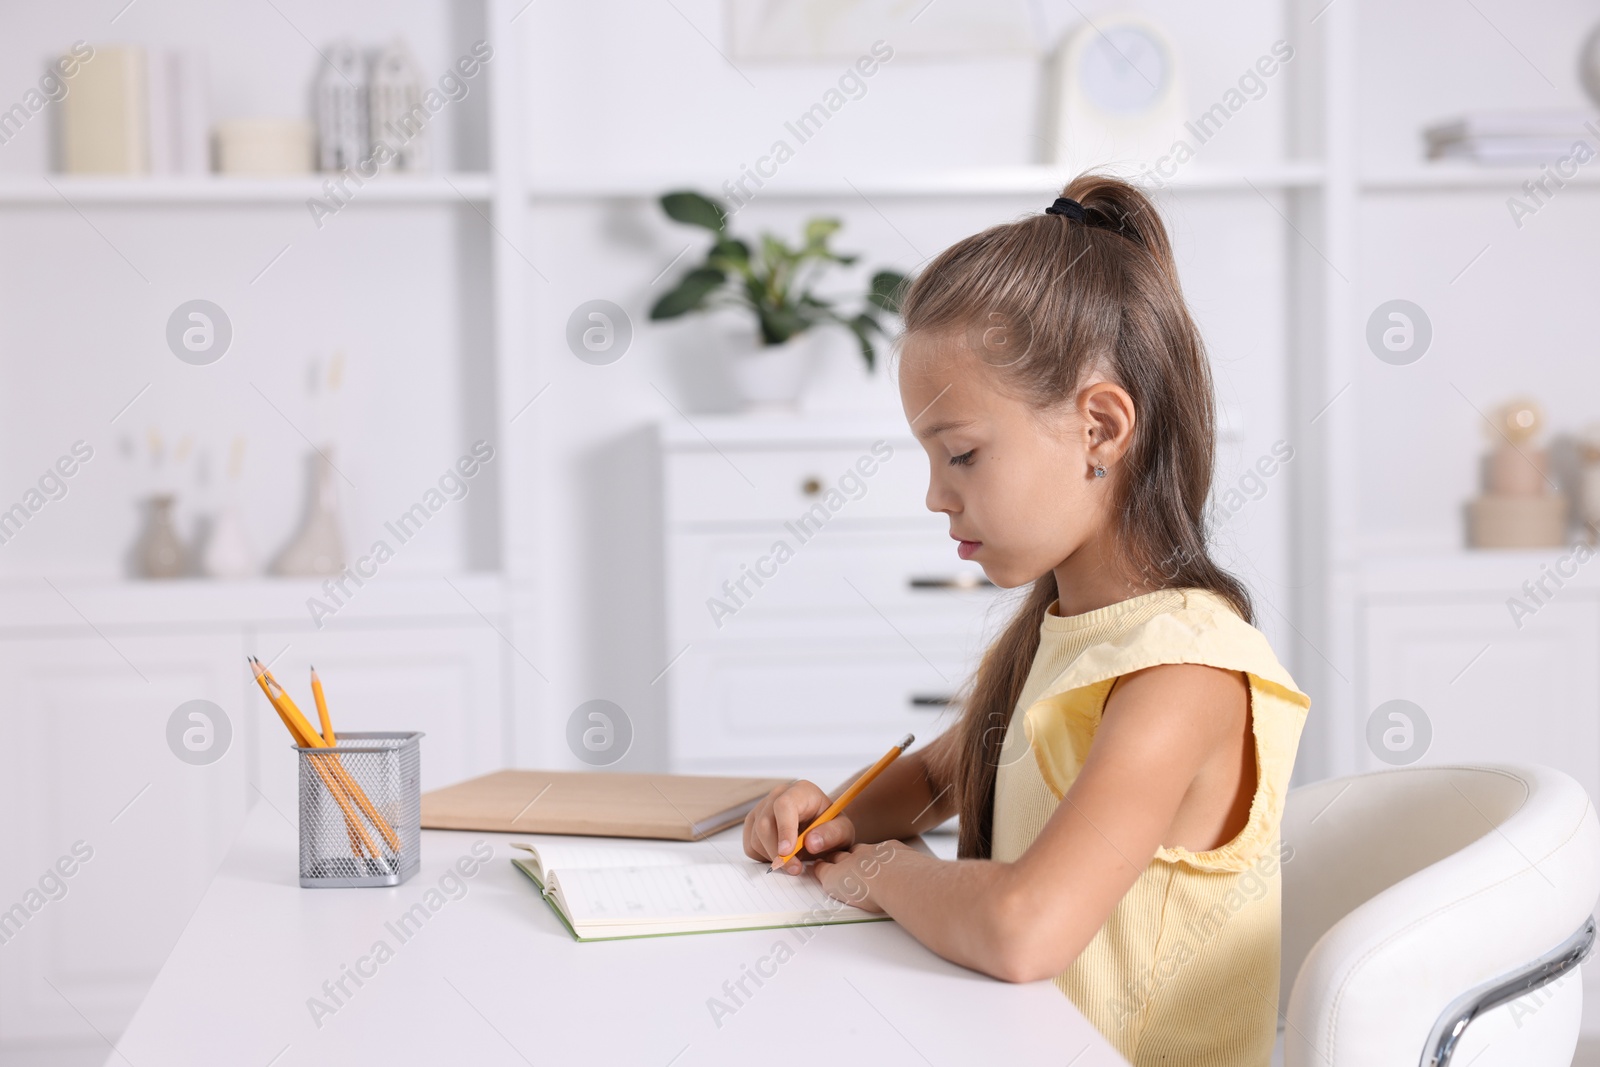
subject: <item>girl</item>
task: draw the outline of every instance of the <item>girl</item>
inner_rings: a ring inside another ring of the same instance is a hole
[[[1132,1064],[1268,1065],[1275,1040],[1280,962],[1279,822],[1308,702],[1255,627],[1247,590],[1209,558],[1203,514],[1213,473],[1214,407],[1207,355],[1182,298],[1169,238],[1150,201],[1125,181],[1083,174],[1043,213],[991,228],[945,249],[906,292],[899,387],[910,426],[931,458],[927,507],[947,516],[961,557],[977,559],[997,586],[1031,588],[962,695],[963,717],[930,745],[902,756],[839,817],[806,835],[803,855],[829,894],[892,917],[944,958],[1011,982],[1050,978]],[[774,790],[745,821],[748,855],[767,861],[789,853],[797,832],[832,800],[803,780]],[[897,841],[959,814],[959,860],[939,861]]]

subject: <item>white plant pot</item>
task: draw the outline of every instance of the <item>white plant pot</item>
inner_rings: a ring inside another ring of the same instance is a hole
[[[820,337],[818,328],[813,327],[778,345],[758,345],[736,349],[730,358],[733,381],[745,411],[795,411],[807,379],[812,374]]]

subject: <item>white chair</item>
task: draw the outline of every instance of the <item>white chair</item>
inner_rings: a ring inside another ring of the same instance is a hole
[[[1324,781],[1293,789],[1286,799],[1282,835],[1283,937],[1280,1022],[1285,1067],[1569,1067],[1574,1053],[1582,1008],[1580,964],[1595,942],[1593,911],[1600,894],[1600,821],[1585,790],[1569,776],[1542,765],[1489,764],[1469,766],[1419,766]]]

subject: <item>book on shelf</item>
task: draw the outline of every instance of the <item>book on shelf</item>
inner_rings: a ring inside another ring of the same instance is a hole
[[[1495,111],[1475,112],[1427,127],[1423,132],[1428,159],[1460,159],[1483,163],[1540,162],[1554,161],[1571,153],[1577,141],[1587,141],[1592,151],[1600,148],[1600,114],[1568,108],[1535,111]]]
[[[80,63],[62,102],[61,169],[70,174],[165,175],[195,175],[209,173],[210,163],[205,56],[193,50],[150,49],[129,45],[98,47],[92,61]]]
[[[62,123],[60,145],[62,170],[69,173],[96,174],[144,174],[149,170],[146,100],[146,54],[138,46],[102,46],[96,49],[93,59],[80,65],[61,104]]]
[[[153,50],[147,58],[148,148],[150,173],[158,175],[204,175],[210,172],[209,122],[205,55],[194,50]]]

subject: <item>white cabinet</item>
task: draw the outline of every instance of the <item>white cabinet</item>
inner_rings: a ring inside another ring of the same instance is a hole
[[[14,917],[0,923],[0,1031],[8,1042],[58,1039],[99,1042],[82,1017],[109,1033],[120,1032],[161,965],[224,854],[249,805],[245,754],[237,732],[222,759],[203,767],[182,763],[167,746],[167,721],[179,704],[198,699],[213,701],[238,725],[244,690],[239,671],[244,642],[236,632],[157,637],[114,634],[0,640],[0,692],[5,692],[4,746],[0,746],[0,857],[0,906]],[[80,840],[91,856],[58,884],[48,873]],[[14,906],[28,907],[30,891],[38,889],[46,881],[26,919]]]
[[[493,578],[458,577],[453,583],[399,580],[373,585],[319,630],[304,607],[318,587],[312,582],[62,584],[62,595],[28,588],[0,600],[0,806],[0,1042],[0,1061],[29,1046],[77,1049],[85,1062],[102,1062],[107,1050],[95,1030],[116,1039],[168,955],[251,806],[267,802],[288,822],[297,819],[297,768],[287,733],[251,679],[244,656],[260,656],[314,719],[307,667],[318,666],[337,731],[421,729],[424,789],[509,765],[510,722],[500,586]],[[168,743],[168,722],[178,706],[196,699],[218,705],[232,736],[217,761],[198,766],[178,758]],[[81,841],[93,854],[58,885],[48,872]]]
[[[1569,590],[1517,625],[1502,595],[1448,595],[1368,603],[1364,615],[1363,717],[1391,698],[1413,701],[1426,713],[1433,735],[1422,763],[1537,762],[1568,772],[1595,797],[1600,797],[1600,601],[1591,590]],[[1366,750],[1364,743],[1357,765],[1376,770],[1387,765]],[[1353,736],[1363,739],[1361,718]]]
[[[1600,796],[1600,592],[1586,576],[1584,585],[1564,588],[1518,622],[1507,605],[1507,597],[1520,594],[1520,575],[1537,573],[1547,551],[1461,558],[1443,574],[1459,591],[1420,588],[1436,577],[1418,567],[1409,579],[1418,587],[1403,595],[1369,598],[1361,611],[1362,663],[1355,720],[1349,724],[1349,736],[1360,745],[1354,766],[1377,770],[1386,766],[1367,750],[1364,738],[1365,717],[1385,701],[1401,698],[1418,704],[1430,722],[1433,740],[1419,763],[1537,762],[1559,769],[1584,785],[1592,799]],[[1583,1032],[1600,1032],[1600,998],[1585,997]],[[1586,987],[1596,980],[1594,957],[1584,967]]]
[[[879,611],[895,626],[939,634],[964,633],[975,616],[979,621],[994,602],[994,592],[977,564],[957,558],[945,518],[913,514],[907,521],[869,526],[844,518],[804,543],[786,529],[728,523],[720,527],[669,527],[671,559],[667,576],[671,631],[687,641],[735,634],[756,621],[781,630],[788,624],[798,625],[800,633],[817,632],[804,620]],[[773,547],[782,542],[793,555],[781,563]]]
[[[896,637],[846,636],[839,637],[763,638],[724,641],[683,657],[681,685],[673,690],[685,697],[673,706],[674,767],[685,772],[726,773],[735,769],[743,773],[811,778],[827,788],[875,758],[908,731],[925,743],[951,723],[955,712],[948,702],[967,668],[959,649],[919,639],[914,648]]]
[[[1008,613],[976,563],[958,559],[945,517],[926,511],[927,458],[902,424],[864,419],[700,419],[692,430],[662,429],[666,559],[666,608],[669,655],[677,657],[666,674],[671,764],[673,771],[811,776],[827,786],[876,758],[908,731],[926,743],[953,719],[950,701],[979,661],[986,636]]]

